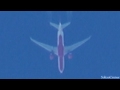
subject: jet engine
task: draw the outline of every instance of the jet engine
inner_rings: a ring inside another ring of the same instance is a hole
[[[53,60],[54,58],[54,56],[51,52],[50,56],[50,60]]]
[[[68,59],[72,59],[72,53],[69,53],[68,55]]]

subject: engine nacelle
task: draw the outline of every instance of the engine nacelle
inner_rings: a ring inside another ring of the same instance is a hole
[[[53,60],[54,58],[54,56],[51,52],[50,56],[50,60]]]
[[[68,55],[68,59],[72,59],[72,53],[69,53]]]

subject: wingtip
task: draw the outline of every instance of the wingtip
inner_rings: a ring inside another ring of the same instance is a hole
[[[32,40],[32,37],[30,37],[30,40]]]
[[[67,22],[70,24],[71,24],[71,22]]]
[[[72,23],[71,22],[67,22],[68,25]]]
[[[53,22],[49,22],[50,26],[52,23]]]
[[[91,37],[93,36],[89,36],[89,40]]]

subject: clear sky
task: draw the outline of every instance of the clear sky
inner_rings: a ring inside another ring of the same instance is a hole
[[[0,67],[0,78],[4,79],[5,78],[9,78],[14,79],[18,78],[27,79],[57,79],[62,78],[67,79],[65,78],[80,79],[101,78],[101,76],[120,76],[120,69],[119,71],[120,65],[120,12],[118,11],[82,11],[62,12],[48,11],[50,12],[44,11],[0,11]],[[58,61],[56,56],[54,60],[50,60],[50,52],[49,52],[38,46],[32,42],[31,41],[29,37],[31,37],[36,40],[50,45],[56,46],[57,44],[57,31],[55,28],[51,27],[49,23],[50,21],[55,23],[58,24],[61,20],[61,23],[65,23],[69,21],[72,23],[69,26],[64,29],[64,35],[65,47],[67,44],[67,46],[78,42],[92,35],[91,39],[81,46],[72,52],[73,56],[73,57],[70,61],[65,55],[65,68],[63,73],[61,74],[58,69]]]

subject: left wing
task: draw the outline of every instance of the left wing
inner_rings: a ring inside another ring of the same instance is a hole
[[[91,36],[87,38],[82,41],[79,42],[70,46],[66,46],[65,48],[65,52],[64,50],[65,53],[64,55],[65,55],[69,52],[73,51],[74,50],[83,44],[91,38]]]
[[[39,42],[35,40],[30,37],[31,41],[32,41],[36,44],[40,46],[50,52],[54,52],[57,56],[57,48],[43,43]]]

